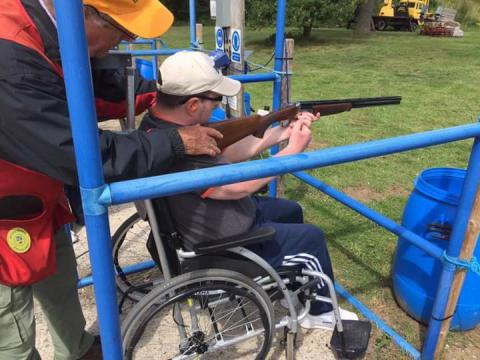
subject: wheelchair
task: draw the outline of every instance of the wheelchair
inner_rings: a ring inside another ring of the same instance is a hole
[[[146,359],[150,358],[167,359],[265,359],[270,349],[275,332],[283,330],[283,343],[287,359],[294,359],[298,321],[307,315],[313,300],[326,302],[332,305],[335,316],[335,328],[331,340],[331,346],[339,358],[357,358],[363,356],[368,345],[371,327],[368,321],[341,321],[333,283],[325,274],[296,266],[285,266],[277,270],[245,246],[271,240],[275,237],[275,229],[267,227],[236,236],[196,245],[190,252],[181,247],[182,240],[176,229],[165,199],[157,199],[143,203],[147,206],[131,216],[118,228],[113,237],[114,262],[118,274],[117,283],[121,293],[137,302],[122,321],[122,341],[125,359]],[[123,267],[131,263],[129,245],[134,243],[147,243],[148,252],[157,266],[140,274],[124,274]],[[316,294],[316,285],[321,282],[328,286],[330,298]],[[280,301],[287,307],[286,314],[276,319],[274,305]],[[299,310],[293,302],[300,296],[303,305]]]

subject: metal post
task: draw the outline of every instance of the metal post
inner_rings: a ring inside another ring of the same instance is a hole
[[[135,68],[132,66],[126,66],[125,70],[127,81],[126,97],[127,101],[127,110],[126,123],[127,129],[135,129]]]
[[[274,70],[277,72],[281,72],[283,68],[284,39],[284,37],[286,10],[286,0],[278,0],[277,3],[276,34],[275,41],[275,63]],[[276,110],[280,108],[281,104],[281,99],[282,77],[278,76],[274,82],[273,91],[273,99],[272,110]],[[277,181],[273,180],[270,184],[269,190],[269,194],[271,197],[275,197],[277,192]],[[278,153],[278,145],[271,148],[271,155]]]
[[[283,107],[289,103],[291,98],[291,72],[293,68],[294,44],[294,39],[285,39],[284,53],[283,70],[282,70],[285,74],[282,78],[281,101],[281,106]],[[285,193],[285,179],[283,175],[277,179],[277,188],[276,197],[284,197]],[[278,150],[280,151],[288,145],[288,140],[285,140],[278,144]]]
[[[229,67],[228,72],[229,75],[233,75],[243,73],[245,68],[244,47],[245,31],[244,27],[245,21],[245,0],[230,0],[230,26],[227,30],[227,39],[228,37],[227,51],[232,61]],[[244,88],[242,84],[239,94],[234,97],[229,98],[229,103],[227,114],[232,117],[239,117],[244,116]],[[234,56],[234,44],[238,44],[240,48],[240,60]],[[235,35],[234,39],[234,33],[240,33],[239,43],[235,40],[239,38]]]
[[[154,80],[158,80],[158,56],[154,55],[152,58],[153,74]],[[157,40],[155,37],[153,40],[152,38],[151,49],[153,50],[157,50]]]
[[[111,244],[108,220],[107,209],[98,203],[98,197],[105,188],[98,137],[98,132],[92,85],[90,64],[84,25],[83,6],[80,0],[63,1],[55,0],[55,8],[62,62],[65,78],[65,82],[75,148],[79,179],[81,189],[88,239],[89,251],[93,275],[98,317],[104,358],[117,360],[122,358],[121,340],[116,297],[116,288],[114,278],[114,269],[111,254]]]
[[[436,296],[428,329],[423,351],[422,358],[426,359],[439,358],[444,346],[448,329],[444,326],[449,324],[452,316],[455,309],[458,298],[454,299],[452,295],[457,288],[459,293],[463,284],[463,279],[459,280],[455,272],[456,268],[450,264],[444,263],[439,282]],[[473,145],[461,198],[458,208],[452,232],[446,254],[451,257],[457,257],[461,255],[462,250],[465,245],[463,241],[468,228],[468,224],[472,208],[474,204],[475,198],[480,181],[480,141],[477,136]],[[451,287],[455,277],[456,287]],[[466,260],[471,260],[469,255]]]
[[[196,38],[196,17],[195,0],[189,0],[189,17],[190,37],[190,47],[193,48],[197,47]]]

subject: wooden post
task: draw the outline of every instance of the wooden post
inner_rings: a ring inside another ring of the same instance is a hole
[[[294,39],[286,38],[284,46],[284,57],[285,59],[283,63],[283,72],[287,74],[283,76],[282,82],[281,101],[282,107],[286,106],[290,100],[291,95],[292,91],[291,86],[291,75],[293,68],[294,44]]]
[[[203,24],[197,23],[196,26],[196,41],[200,49],[203,49],[203,43],[204,45],[203,38]]]
[[[434,354],[434,359],[441,359],[442,353],[444,349],[452,317],[456,308],[457,304],[462,288],[466,274],[466,269],[459,269],[455,273],[451,288],[445,313],[446,320],[443,321],[440,329],[440,333]],[[473,255],[480,232],[480,187],[477,189],[475,201],[469,219],[465,236],[459,257],[459,259],[470,261]]]
[[[282,107],[286,106],[291,99],[292,89],[291,79],[291,75],[293,68],[294,44],[294,39],[285,39],[283,68],[282,71],[286,74],[282,77],[281,98],[281,105]],[[278,178],[277,183],[277,197],[285,197],[285,185],[284,174]],[[279,150],[280,150],[286,147],[288,143],[288,139],[279,144]]]

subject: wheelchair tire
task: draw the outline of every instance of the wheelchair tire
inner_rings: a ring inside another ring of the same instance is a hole
[[[131,274],[124,274],[123,271],[126,266],[133,265],[141,261],[150,261],[151,257],[146,247],[147,238],[150,232],[150,226],[148,222],[141,219],[138,213],[134,213],[121,224],[112,237],[112,252],[115,269],[117,273],[116,282],[119,291],[124,295],[126,294],[128,298],[136,302],[142,298],[150,291],[152,287],[151,283],[156,284],[163,282],[163,277],[161,272],[156,266],[151,269]]]
[[[178,276],[154,288],[133,307],[122,323],[122,339],[125,359],[139,359],[155,357],[157,359],[188,359],[192,358],[213,359],[239,358],[244,359],[264,359],[270,349],[275,324],[272,304],[267,294],[260,286],[244,275],[229,270],[217,269],[208,269],[195,271]],[[183,330],[184,336],[179,335]]]

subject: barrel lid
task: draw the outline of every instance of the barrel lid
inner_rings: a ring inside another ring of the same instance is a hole
[[[429,197],[435,200],[443,202],[454,206],[458,205],[460,201],[461,189],[466,172],[464,169],[452,168],[430,168],[432,169],[427,169],[421,172],[414,181],[414,186],[416,190]],[[458,191],[454,192],[450,191],[437,185],[434,185],[444,178],[446,184],[448,184],[448,180],[453,181],[457,180],[458,187]]]

